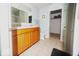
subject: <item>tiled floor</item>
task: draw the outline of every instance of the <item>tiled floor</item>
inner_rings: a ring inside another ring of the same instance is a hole
[[[41,40],[35,44],[27,50],[20,55],[21,56],[50,56],[53,49],[53,48],[57,48],[61,50],[63,50],[63,44],[58,38],[54,36],[55,37],[50,37],[49,39]]]

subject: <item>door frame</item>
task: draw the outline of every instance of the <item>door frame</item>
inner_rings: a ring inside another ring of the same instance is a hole
[[[60,25],[60,41],[63,41],[62,36],[63,38],[62,31],[62,14],[63,16],[62,11],[64,9],[61,8],[59,9],[57,9],[49,11],[49,38],[50,36],[50,14],[51,16],[50,12],[53,11],[62,9],[61,10],[61,17],[60,22],[61,20]],[[64,26],[64,25],[63,24],[63,26]]]

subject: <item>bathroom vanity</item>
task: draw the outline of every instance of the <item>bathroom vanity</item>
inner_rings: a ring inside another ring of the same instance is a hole
[[[23,52],[29,48],[37,42],[39,41],[40,37],[40,30],[39,26],[36,25],[38,24],[33,24],[36,22],[32,23],[34,22],[31,22],[35,20],[31,17],[33,17],[31,9],[30,11],[28,7],[27,10],[22,8],[23,7],[19,8],[21,6],[17,7],[14,5],[11,7],[11,17],[12,15],[11,19],[11,23],[12,37],[12,52],[13,56],[18,56],[19,55]]]
[[[21,54],[23,52],[29,48],[37,42],[39,41],[40,37],[40,28],[39,27],[35,27],[31,26],[33,27],[22,28],[24,27],[20,28],[22,27],[18,28],[14,28],[12,31],[12,38],[13,52],[13,56],[17,56]]]

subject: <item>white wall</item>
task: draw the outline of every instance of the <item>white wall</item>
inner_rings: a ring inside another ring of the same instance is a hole
[[[48,9],[50,8],[42,8],[44,9],[40,9],[40,16],[39,14],[40,22],[40,31],[41,39],[44,39],[45,35],[48,39],[49,37],[49,20],[47,19],[49,19],[48,15],[49,15],[48,11],[49,13]],[[42,15],[45,15],[45,19],[42,19]]]
[[[75,18],[75,22],[74,35],[74,39],[73,44],[74,42],[73,47],[73,55],[77,56],[78,54],[79,56],[79,4],[77,4],[76,9]]]
[[[63,12],[65,9],[65,4],[61,3],[55,3],[49,6],[43,7],[45,8],[40,9],[40,17],[39,15],[40,19],[40,23],[41,31],[42,36],[41,34],[41,39],[43,39],[44,34],[48,39],[49,37],[49,28],[50,24],[49,26],[50,22],[49,24],[50,20],[50,16],[49,18],[50,12],[51,11],[59,9],[62,9],[62,14],[61,23],[61,41],[63,41],[63,34],[64,22],[65,18],[64,17],[64,13],[66,12]],[[45,15],[47,17],[43,20],[41,19],[42,15]]]
[[[61,34],[61,19],[54,19],[50,20],[50,33],[54,33]]]
[[[9,32],[9,23],[10,17],[9,19],[10,14],[9,11],[10,13],[9,7],[10,9],[10,5],[6,3],[4,4],[5,3],[1,4],[0,5],[0,36],[1,46],[0,50],[1,48],[1,55],[10,55],[10,45]]]

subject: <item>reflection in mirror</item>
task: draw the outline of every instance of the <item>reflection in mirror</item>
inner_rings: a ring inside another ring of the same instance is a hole
[[[12,27],[16,27],[21,26],[21,23],[27,23],[28,15],[28,13],[26,12],[13,7],[11,9],[12,21]]]
[[[32,16],[29,16],[29,23],[32,23]]]

